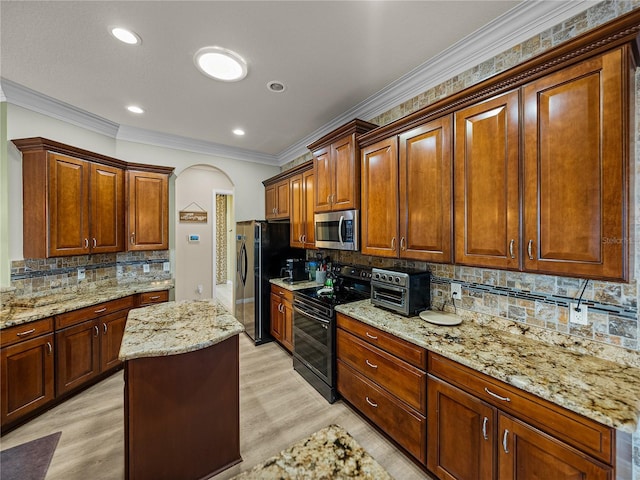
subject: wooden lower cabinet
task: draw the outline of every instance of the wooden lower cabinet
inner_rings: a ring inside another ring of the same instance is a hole
[[[101,371],[106,371],[122,364],[118,357],[126,323],[128,311],[122,311],[104,317],[99,320],[100,326],[100,357]]]
[[[446,381],[431,374],[428,377],[428,431],[427,468],[443,480],[488,480],[496,478],[500,480],[539,480],[543,479],[564,480],[614,480],[614,468],[609,464],[614,462],[611,444],[612,429],[606,427],[540,400],[537,404],[529,404],[529,399],[523,391],[520,397],[515,388],[487,382],[482,374],[473,375],[472,370],[430,353],[430,372],[450,374]],[[494,403],[491,396],[479,398],[487,391],[492,395],[498,394],[503,400],[497,399]],[[547,432],[562,430],[557,436]],[[607,464],[598,458],[607,459]]]
[[[62,395],[90,381],[100,373],[100,338],[99,323],[95,320],[90,320],[56,332],[56,386],[56,395]]]
[[[19,342],[0,350],[0,387],[1,392],[0,401],[0,425],[4,431],[6,426],[13,424],[40,408],[45,406],[53,400],[55,395],[54,382],[54,336],[52,332],[39,337]],[[2,332],[3,335],[11,329]]]
[[[270,310],[271,314],[270,331],[271,335],[286,349],[291,353],[293,349],[293,292],[274,285],[271,285]]]
[[[418,367],[422,365],[425,357],[425,350],[342,314],[337,314],[337,391],[350,403],[422,464],[426,464],[427,441],[426,398],[426,372]]]

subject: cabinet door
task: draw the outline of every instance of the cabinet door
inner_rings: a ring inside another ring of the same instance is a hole
[[[290,181],[287,179],[276,184],[276,196],[277,200],[276,215],[274,218],[281,219],[285,219],[290,217]]]
[[[49,246],[48,257],[89,254],[89,189],[90,163],[85,161],[50,153],[49,158]]]
[[[451,117],[447,116],[400,135],[399,160],[400,256],[427,261],[451,263],[452,258],[451,242],[452,234],[452,174],[451,151]]]
[[[293,308],[291,303],[285,300],[282,300],[282,336],[281,343],[289,352],[293,352]]]
[[[524,158],[525,222],[524,239],[527,249],[524,258],[524,269],[548,273],[619,279],[627,278],[627,250],[626,217],[628,152],[624,149],[628,101],[622,96],[623,74],[621,49],[581,63],[542,78],[524,87]]]
[[[122,169],[103,165],[91,164],[91,235],[90,246],[92,253],[103,253],[123,251],[124,239],[124,173]]]
[[[78,325],[61,330],[55,334],[56,342],[56,395],[60,395],[82,385],[100,373],[100,358],[99,354],[100,344],[100,332],[97,320],[89,320]]]
[[[278,294],[271,293],[271,306],[271,319],[270,332],[273,337],[281,343],[283,334],[282,335],[283,328],[284,314],[282,310],[282,305],[281,298]]]
[[[291,206],[290,211],[290,247],[304,248],[305,222],[304,197],[304,191],[303,176],[300,174],[290,179]]]
[[[274,219],[276,215],[277,200],[276,195],[276,189],[275,185],[269,185],[265,187],[265,217],[267,220]]]
[[[495,456],[496,438],[496,409],[473,396],[430,375],[427,381],[428,387],[428,428],[427,467],[441,479],[452,480],[493,480],[493,460]],[[538,478],[556,478],[551,476]]]
[[[359,158],[356,158],[356,149],[353,136],[349,136],[331,144],[331,161],[333,189],[331,199],[331,209],[337,211],[351,209],[358,209],[360,206],[360,192],[359,188],[360,170],[360,165]]]
[[[120,348],[127,320],[128,310],[124,310],[102,317],[98,320],[101,333],[100,342],[100,355],[101,371],[103,372],[116,367],[122,363],[118,358]]]
[[[128,210],[128,238],[127,247],[128,251],[141,250],[168,250],[168,176],[163,174],[135,171],[127,171]]]
[[[362,177],[361,248],[362,254],[390,257],[397,256],[399,246],[398,231],[398,173],[397,140],[393,137],[369,146],[362,150]]]
[[[302,174],[303,188],[303,203],[304,243],[303,248],[315,248],[315,235],[314,212],[315,175],[312,169]]]
[[[0,384],[1,388],[0,405],[0,423],[3,427],[18,420],[27,414],[46,404],[54,398],[54,359],[53,346],[54,338],[53,333],[19,343],[0,349]]]
[[[315,193],[314,212],[318,213],[323,212],[331,211],[331,196],[333,192],[333,178],[330,154],[330,147],[326,147],[314,152],[314,157]]]
[[[585,480],[612,480],[613,476],[612,468],[587,456],[567,445],[545,434],[522,422],[503,414],[499,414],[499,437],[498,476],[499,480],[537,480],[541,479],[570,480],[578,479]]]
[[[518,91],[513,91],[461,110],[455,114],[455,232],[455,263],[461,264],[514,269],[519,268],[519,144]]]

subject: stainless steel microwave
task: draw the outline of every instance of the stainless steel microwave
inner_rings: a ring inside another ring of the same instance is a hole
[[[315,214],[314,218],[315,232],[315,247],[322,248],[357,251],[359,247],[359,210],[345,210],[347,211],[332,212]]]

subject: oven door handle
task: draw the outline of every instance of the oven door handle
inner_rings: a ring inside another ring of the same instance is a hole
[[[295,306],[294,307],[294,311],[308,318],[310,318],[318,322],[325,324],[329,324],[331,322],[327,320],[313,315]]]

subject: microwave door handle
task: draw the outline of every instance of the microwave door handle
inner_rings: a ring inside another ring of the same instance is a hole
[[[339,221],[338,231],[339,241],[341,245],[344,245],[343,237],[342,236],[342,232],[344,217],[344,215],[341,215]]]

